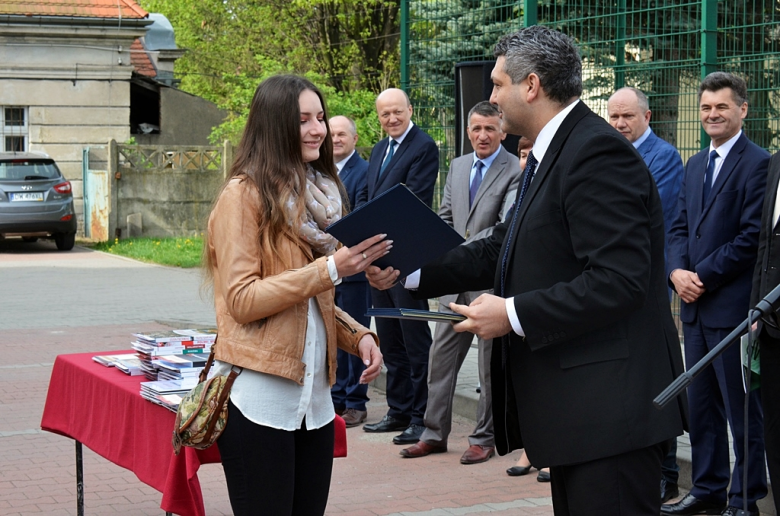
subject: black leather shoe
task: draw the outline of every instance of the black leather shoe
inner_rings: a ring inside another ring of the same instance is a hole
[[[398,435],[393,438],[393,443],[398,445],[409,444],[413,444],[419,441],[421,436],[425,429],[425,426],[421,425],[414,424],[410,424],[402,433]]]
[[[376,423],[366,424],[362,427],[364,431],[373,433],[388,432],[392,432],[406,429],[409,425],[408,421],[399,420],[389,415],[385,415],[382,420]]]
[[[531,465],[523,467],[521,466],[512,466],[506,470],[507,475],[512,476],[520,476],[527,475],[530,471],[532,467]]]
[[[669,482],[665,479],[661,479],[660,486],[660,495],[661,503],[663,504],[671,499],[675,498],[679,496],[679,489],[677,484]]]
[[[724,503],[714,502],[710,502],[698,499],[691,494],[687,494],[684,498],[673,504],[663,504],[660,511],[662,515],[680,516],[703,515],[720,515],[725,508]]]
[[[731,506],[728,506],[721,514],[721,516],[760,516],[759,511],[751,511],[749,510],[746,512],[739,508]]]
[[[538,473],[537,477],[537,481],[540,482],[550,482],[551,478],[550,473],[546,471],[540,470]]]

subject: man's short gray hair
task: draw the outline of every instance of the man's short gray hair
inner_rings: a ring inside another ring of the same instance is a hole
[[[510,76],[513,84],[519,84],[533,72],[538,76],[542,87],[549,98],[562,104],[566,103],[573,97],[579,97],[582,92],[582,69],[580,53],[572,38],[562,33],[543,26],[536,25],[525,28],[501,38],[494,49],[494,57],[505,57],[504,72]]]
[[[468,114],[467,120],[470,127],[471,118],[473,114],[477,114],[486,117],[498,117],[500,113],[497,107],[488,101],[481,101],[471,108]]]

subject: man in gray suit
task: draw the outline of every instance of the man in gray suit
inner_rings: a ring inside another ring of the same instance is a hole
[[[446,182],[439,214],[445,221],[469,241],[488,236],[502,219],[502,209],[506,197],[517,190],[520,175],[519,160],[505,150],[501,144],[505,137],[497,108],[488,102],[480,102],[471,109],[468,116],[468,135],[474,152],[452,160]],[[424,419],[425,429],[418,443],[399,452],[406,458],[415,458],[447,451],[447,439],[451,429],[452,408],[457,375],[473,341],[475,335],[467,332],[457,333],[449,322],[437,324],[429,355],[428,382],[429,397]],[[479,376],[481,388],[477,411],[477,426],[469,438],[470,445],[459,461],[463,464],[473,464],[487,461],[495,452],[489,376],[490,342],[478,339]],[[483,292],[466,292],[456,295],[441,296],[438,309],[443,312],[451,312],[448,307],[450,302],[468,305]]]

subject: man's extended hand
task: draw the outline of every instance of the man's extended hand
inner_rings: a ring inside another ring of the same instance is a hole
[[[364,270],[368,281],[371,286],[379,290],[386,290],[394,286],[397,281],[401,271],[396,270],[391,267],[385,269],[381,269],[375,265],[370,265]]]
[[[468,306],[454,303],[449,303],[449,308],[455,312],[467,316],[466,320],[453,325],[457,332],[467,331],[475,334],[482,339],[493,339],[507,334],[513,330],[507,314],[505,299],[491,294],[482,294]]]
[[[706,290],[697,273],[681,269],[677,269],[672,272],[670,278],[681,300],[687,303],[691,303],[697,300]]]

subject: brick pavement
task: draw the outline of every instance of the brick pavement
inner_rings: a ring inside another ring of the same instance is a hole
[[[213,324],[213,309],[198,296],[199,272],[148,265],[79,248],[69,253],[58,253],[51,242],[25,243],[0,240],[0,410],[0,515],[75,515],[75,453],[73,440],[40,430],[40,422],[53,361],[57,354],[127,349],[132,331]],[[520,456],[517,452],[479,465],[465,466],[458,464],[473,422],[456,415],[448,453],[412,460],[399,457],[401,447],[391,444],[392,434],[367,434],[359,428],[348,429],[349,457],[335,461],[328,515],[447,516],[461,514],[551,515],[549,485],[536,482],[534,475],[512,479],[503,472]],[[160,493],[140,482],[134,475],[84,448],[85,505],[87,514],[160,515]],[[204,464],[199,473],[207,515],[231,514],[221,466]],[[372,388],[368,418],[378,420],[386,410],[384,396]]]
[[[132,331],[213,325],[213,307],[200,297],[200,272],[145,264],[77,247],[70,253],[59,253],[52,242],[25,243],[0,240],[0,386],[0,515],[45,514],[75,514],[75,465],[73,440],[41,431],[39,426],[52,364],[56,354],[127,349]],[[401,448],[391,443],[392,434],[371,435],[358,428],[348,430],[349,458],[336,460],[327,515],[447,516],[459,514],[552,514],[548,485],[535,482],[535,476],[508,478],[503,471],[518,459],[518,452],[475,466],[462,466],[457,462],[466,445],[476,407],[476,349],[471,350],[459,377],[454,406],[455,416],[449,452],[420,459],[402,459],[397,454]],[[160,494],[140,481],[131,473],[84,449],[87,514],[163,514],[159,508]],[[199,474],[208,515],[230,514],[223,474],[219,465],[204,465]],[[690,453],[687,438],[681,436],[679,456],[682,468],[681,483],[687,487],[690,481]],[[379,420],[387,408],[381,392],[373,389],[368,421]],[[763,515],[777,514],[766,498],[760,506]],[[375,385],[384,386],[381,377]]]

